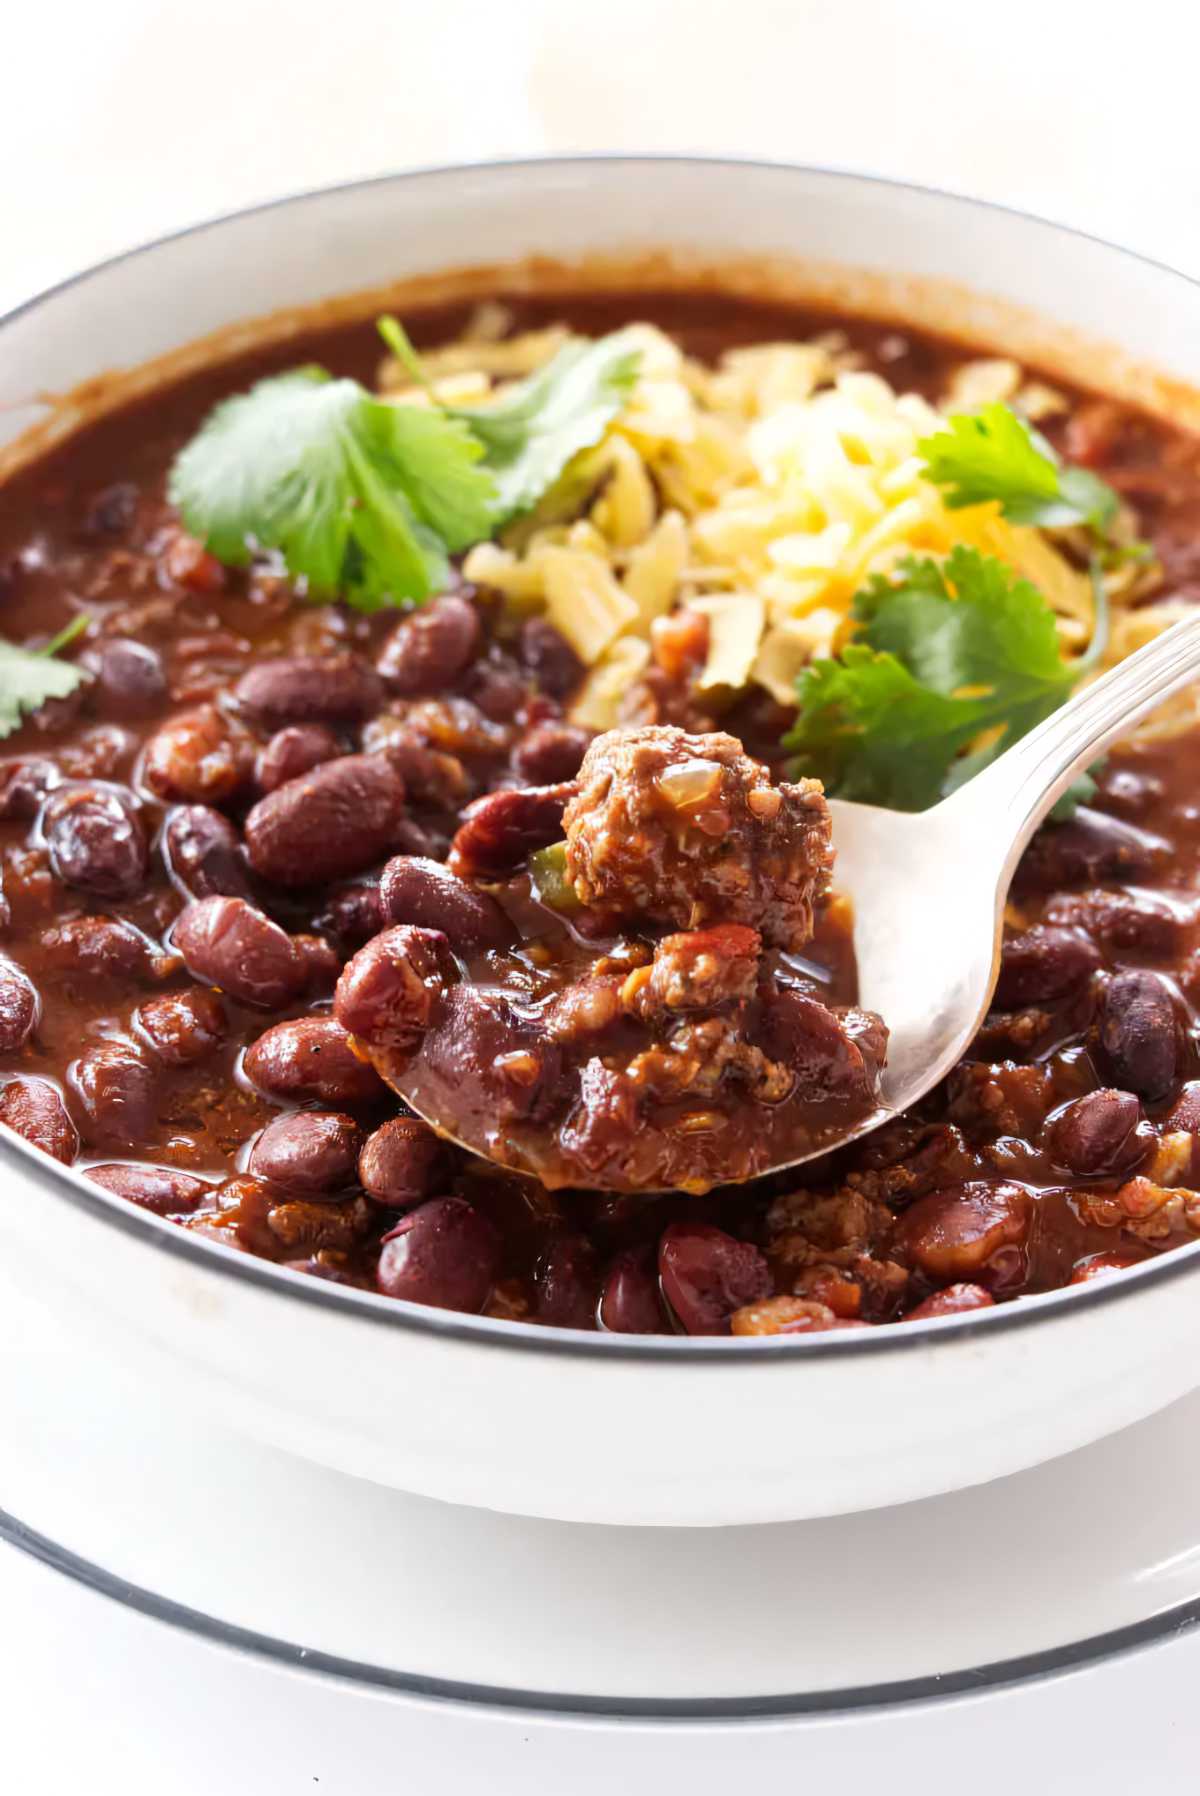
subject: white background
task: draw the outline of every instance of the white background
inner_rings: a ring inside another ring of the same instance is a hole
[[[1000,200],[1078,225],[1200,274],[1200,134],[1196,98],[1200,29],[1186,0],[612,0],[192,0],[86,0],[84,5],[1,0],[0,22],[0,310],[95,259],[180,224],[287,191],[419,163],[570,150],[701,150],[763,155],[882,172]],[[361,1794],[330,1762],[316,1781],[275,1781],[255,1723],[253,1678],[234,1661],[220,1666],[0,1549],[0,1753],[5,1787],[23,1795],[284,1796],[303,1789]],[[488,1787],[487,1772],[419,1734],[393,1785],[422,1796]],[[173,1696],[189,1675],[207,1679],[195,1702],[211,1702],[211,1746],[165,1758],[159,1711],[169,1666]],[[654,1785],[710,1788],[656,1748]],[[524,1760],[516,1724],[493,1787],[507,1789]],[[584,1789],[598,1763],[585,1743],[576,1778],[559,1768],[556,1787]],[[725,1740],[721,1776],[735,1787],[753,1773]],[[281,1713],[316,1702],[296,1685]],[[141,1692],[145,1727],[129,1727]]]

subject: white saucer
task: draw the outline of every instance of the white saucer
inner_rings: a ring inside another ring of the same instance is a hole
[[[530,1520],[409,1497],[299,1461],[154,1403],[130,1374],[97,1364],[67,1339],[48,1340],[43,1314],[9,1303],[0,1313],[0,1425],[4,1439],[3,1531],[12,1543],[134,1608],[286,1664],[351,1678],[363,1686],[542,1713],[704,1718],[828,1714],[974,1692],[1090,1663],[1190,1628],[1200,1614],[1200,1394],[1101,1444],[993,1485],[884,1512],[791,1524],[719,1530],[614,1529]]]

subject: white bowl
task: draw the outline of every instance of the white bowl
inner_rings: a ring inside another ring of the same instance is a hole
[[[1,1141],[0,1268],[43,1297],[55,1326],[75,1326],[84,1352],[134,1355],[146,1378],[168,1381],[180,1405],[205,1404],[238,1428],[353,1474],[456,1502],[553,1517],[614,1523],[709,1525],[797,1518],[888,1505],[989,1479],[1072,1449],[1162,1407],[1200,1382],[1200,1293],[1192,1286],[1200,1243],[1109,1281],[1013,1303],[986,1314],[827,1336],[751,1341],[606,1336],[465,1317],[332,1286],[231,1251],[135,1209],[6,1135]],[[761,290],[780,287],[953,329],[1135,397],[1188,409],[1195,399],[1146,369],[1151,362],[1188,388],[1200,386],[1200,307],[1195,286],[1180,275],[1106,244],[1003,209],[867,178],[768,165],[660,157],[497,164],[396,176],[262,206],[119,257],[28,303],[0,324],[0,446],[37,417],[36,394],[65,391],[115,365],[135,366],[247,318],[435,271],[538,255],[563,264],[591,258],[595,279],[618,279],[621,265],[671,281],[688,265]],[[544,262],[539,279],[567,278]]]

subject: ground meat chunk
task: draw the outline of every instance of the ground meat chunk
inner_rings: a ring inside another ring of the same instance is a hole
[[[696,737],[672,726],[609,731],[592,742],[579,773],[579,790],[566,806],[567,869],[581,903],[691,930],[713,920],[756,927],[769,944],[795,950],[812,936],[814,903],[827,889],[832,865],[830,816],[818,782],[773,785],[765,767],[744,754],[739,741],[720,732]]]
[[[665,1011],[708,1011],[752,998],[757,983],[761,942],[758,932],[741,925],[718,925],[708,929],[676,933],[663,938],[656,947],[651,967],[636,970],[627,984],[629,1007],[645,1019]]]

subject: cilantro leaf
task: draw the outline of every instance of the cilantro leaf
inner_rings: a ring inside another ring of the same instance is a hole
[[[794,751],[796,771],[821,778],[835,795],[902,809],[923,809],[965,781],[1055,710],[1102,649],[1106,625],[1099,582],[1096,636],[1087,657],[1068,664],[1059,654],[1054,614],[1036,588],[993,557],[959,545],[943,563],[911,556],[900,564],[896,581],[878,575],[856,596],[853,613],[861,632],[836,661],[818,660],[802,672],[797,683],[799,716],[784,746]]]
[[[972,413],[952,414],[943,428],[920,440],[917,447],[925,459],[927,477],[944,490],[945,502],[952,510],[995,500],[1011,522],[1046,527],[1084,526],[1103,539],[1117,516],[1119,502],[1116,493],[1092,471],[1062,465],[1049,443],[1009,407],[995,401]]]
[[[304,580],[313,597],[340,596],[366,612],[403,599],[421,600],[444,585],[448,574],[447,554],[491,533],[495,486],[480,464],[482,448],[462,423],[439,412],[385,404],[353,380],[332,378],[319,367],[304,367],[269,379],[217,406],[172,466],[168,492],[187,526],[222,562],[243,566],[257,547],[279,550],[292,577]]]
[[[0,640],[0,738],[6,737],[19,728],[25,716],[37,711],[49,700],[66,697],[89,678],[84,669],[55,658],[59,651],[74,641],[88,626],[88,616],[80,614],[40,650],[32,650]]]
[[[596,340],[574,339],[566,343],[546,366],[516,386],[492,406],[448,408],[451,416],[464,422],[483,445],[486,465],[493,475],[498,489],[497,524],[531,507],[549,488],[576,453],[598,442],[633,390],[641,355],[630,332],[621,331]]]

